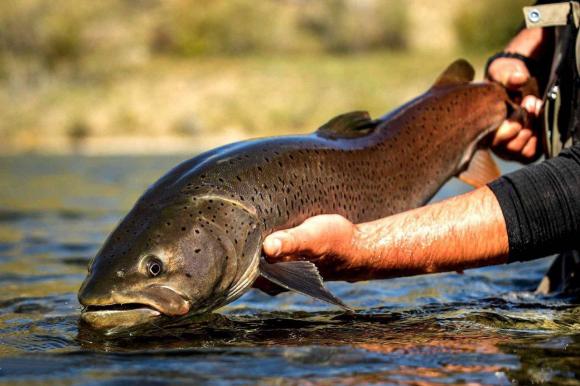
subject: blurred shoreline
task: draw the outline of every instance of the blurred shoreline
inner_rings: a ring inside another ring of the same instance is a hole
[[[73,82],[66,76],[52,78],[50,82],[31,91],[21,91],[17,100],[10,88],[0,89],[0,129],[0,153],[5,154],[35,153],[46,154],[152,154],[193,153],[235,141],[258,137],[310,133],[336,115],[356,110],[368,110],[373,117],[378,117],[427,90],[443,69],[459,56],[467,57],[480,74],[485,56],[442,53],[392,53],[386,52],[344,56],[326,55],[251,56],[240,58],[211,58],[166,62],[136,66],[113,82]]]
[[[41,138],[32,142],[22,141],[9,141],[0,145],[0,153],[4,156],[12,156],[29,154],[40,155],[73,155],[94,156],[127,155],[146,155],[197,154],[205,150],[223,145],[227,143],[241,141],[249,138],[240,131],[231,131],[224,133],[195,138],[174,136],[159,136],[153,137],[144,135],[138,136],[122,136],[91,138],[87,138],[80,140],[73,140],[65,136]]]
[[[486,57],[509,39],[521,19],[520,0],[507,5],[501,0],[473,4],[467,0],[455,0],[436,6],[425,0],[331,0],[323,2],[307,2],[300,0],[271,0],[258,3],[246,0],[167,0],[76,2],[69,0],[8,0],[0,3],[0,153],[5,154],[154,154],[193,153],[234,141],[265,136],[311,133],[334,116],[355,110],[366,110],[374,117],[379,117],[425,91],[448,64],[463,56],[480,72]],[[502,6],[502,15],[496,15],[497,6]]]

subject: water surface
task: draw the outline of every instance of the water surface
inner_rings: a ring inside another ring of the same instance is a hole
[[[521,383],[580,384],[580,310],[573,299],[537,296],[532,292],[551,260],[545,259],[534,262],[466,271],[463,275],[453,273],[352,284],[330,283],[331,290],[348,303],[361,311],[356,315],[346,315],[320,302],[293,293],[271,297],[254,290],[220,311],[178,328],[156,328],[144,336],[106,338],[78,326],[79,306],[75,295],[85,275],[87,264],[107,235],[144,189],[183,157],[20,157],[0,158],[0,366],[0,383],[119,384],[276,384],[439,384],[462,383],[496,384]],[[447,185],[438,198],[465,191],[465,187],[456,182]]]

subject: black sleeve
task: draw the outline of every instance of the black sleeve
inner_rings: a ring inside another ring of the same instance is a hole
[[[504,176],[488,185],[497,197],[506,222],[509,241],[509,262],[535,259],[566,250],[580,247],[580,144],[576,144],[556,157],[535,165],[529,166]]]

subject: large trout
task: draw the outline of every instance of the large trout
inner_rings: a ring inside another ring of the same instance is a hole
[[[450,177],[461,175],[475,185],[485,183],[499,174],[485,149],[485,137],[500,125],[510,111],[507,93],[500,85],[491,83],[471,83],[475,71],[465,60],[452,63],[427,92],[380,119],[372,120],[366,112],[354,112],[336,117],[310,135],[277,137],[231,144],[206,152],[175,167],[148,189],[109,237],[89,266],[89,272],[79,292],[79,301],[83,305],[82,320],[97,328],[112,329],[144,324],[164,318],[170,320],[213,310],[234,300],[248,290],[260,275],[282,287],[309,295],[343,307],[347,306],[325,289],[315,266],[309,262],[268,263],[260,257],[263,238],[276,230],[296,226],[310,216],[333,213],[341,215],[356,223],[373,220],[425,204]]]

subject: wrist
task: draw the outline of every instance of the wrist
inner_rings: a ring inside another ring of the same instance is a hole
[[[543,28],[533,28],[529,29],[522,29],[505,47],[504,51],[516,53],[528,57],[534,58],[536,59],[542,56],[542,51],[544,51],[552,40],[550,34],[547,33],[548,30]]]

